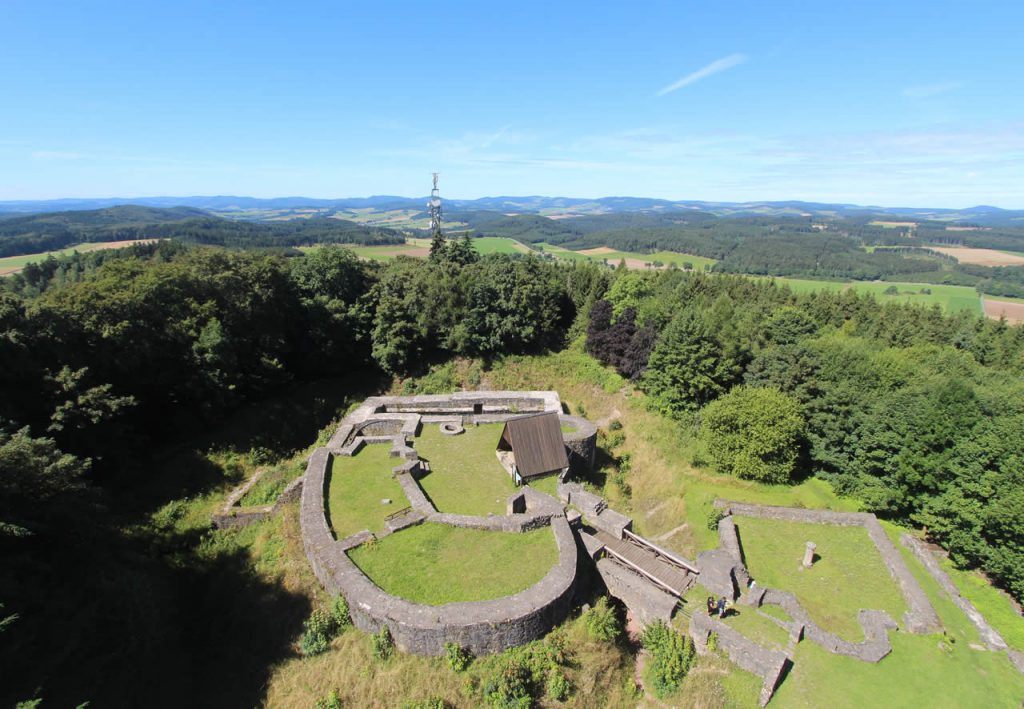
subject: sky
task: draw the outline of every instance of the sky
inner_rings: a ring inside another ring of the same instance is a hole
[[[312,2],[0,0],[0,200],[203,195],[354,197],[378,194],[421,196],[429,192],[431,171],[441,172],[441,196],[465,198],[506,195],[631,196],[718,201],[799,200],[895,206],[1024,208],[1024,2],[961,2],[900,0],[847,2],[532,2]]]

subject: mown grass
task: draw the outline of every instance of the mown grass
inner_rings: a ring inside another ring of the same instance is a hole
[[[530,249],[514,239],[503,237],[476,237],[472,242],[476,251],[482,254],[500,253],[505,254],[530,253]]]
[[[792,522],[781,520],[735,517],[747,568],[759,585],[793,592],[815,622],[824,629],[852,641],[860,641],[865,636],[856,616],[861,608],[885,610],[899,623],[906,608],[905,601],[864,528]],[[816,542],[818,559],[810,569],[803,569],[801,564],[807,540]]]
[[[558,561],[558,553],[552,530],[548,527],[520,534],[461,528],[432,523],[423,523],[353,549],[349,555],[370,579],[388,593],[419,603],[438,605],[455,602],[488,600],[518,593],[541,580]]]
[[[957,569],[949,560],[943,560],[942,566],[958,589],[963,597],[970,601],[993,627],[997,630],[1011,647],[1024,651],[1024,619],[1013,602],[1006,593],[994,587],[978,572]]]
[[[408,505],[400,485],[392,476],[391,470],[396,464],[396,459],[389,457],[390,446],[386,444],[365,445],[354,457],[334,456],[329,473],[327,509],[331,526],[338,540],[363,530],[378,532],[383,529],[385,516]],[[383,499],[391,499],[391,504],[382,504]]]
[[[503,424],[484,424],[479,426],[468,426],[463,434],[449,436],[441,433],[439,425],[424,425],[414,444],[421,458],[429,462],[430,472],[419,479],[420,485],[439,511],[470,515],[505,514],[508,497],[516,490],[512,479],[498,461],[495,452],[503,428]]]
[[[542,478],[530,481],[528,486],[548,495],[557,500],[558,496],[557,488],[559,480],[557,475],[550,475]]]

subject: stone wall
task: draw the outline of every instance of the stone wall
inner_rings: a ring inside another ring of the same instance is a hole
[[[575,475],[585,475],[593,470],[596,457],[597,427],[585,418],[562,414],[559,418],[562,425],[571,426],[576,429],[571,432],[563,432],[563,439],[566,446],[570,464],[570,472]]]
[[[283,505],[297,501],[300,496],[304,477],[300,476],[287,485],[272,505],[243,507],[239,504],[242,499],[262,477],[264,473],[260,473],[253,476],[242,485],[234,489],[226,499],[224,505],[215,513],[211,517],[211,523],[215,528],[222,529],[244,527],[268,518],[279,511]]]
[[[776,605],[784,609],[792,619],[791,623],[777,621],[795,636],[800,634],[832,653],[853,657],[860,660],[873,663],[879,661],[891,652],[892,647],[888,635],[888,631],[898,626],[885,611],[861,609],[858,614],[858,620],[864,631],[865,639],[857,643],[846,640],[826,631],[816,624],[792,593],[776,589],[767,588],[761,596],[759,605],[766,604]]]
[[[900,588],[908,607],[903,618],[904,627],[912,633],[921,634],[938,632],[942,627],[937,614],[923,590],[906,565],[902,557],[873,514],[865,513],[854,513],[748,504],[725,500],[715,500],[715,506],[729,511],[735,515],[775,519],[798,522],[864,527],[892,577]]]
[[[923,541],[904,533],[900,538],[900,542],[911,551],[950,598],[964,613],[977,630],[981,639],[990,650],[1006,652],[1011,662],[1020,672],[1024,673],[1024,653],[1010,648],[1000,634],[988,622],[972,603],[961,595],[959,590],[939,564],[935,556]]]
[[[734,629],[721,621],[700,612],[695,612],[690,620],[689,631],[697,652],[702,655],[709,652],[708,639],[713,632],[716,637],[716,646],[727,654],[731,661],[740,667],[762,678],[763,683],[759,704],[762,708],[768,703],[790,661],[786,654],[778,650],[766,648],[750,640]]]
[[[535,514],[481,517],[441,514],[433,510],[423,518],[441,523],[515,532],[550,525],[558,548],[559,561],[540,582],[521,592],[501,599],[436,606],[415,603],[389,595],[374,584],[348,557],[347,550],[370,539],[372,535],[361,533],[341,541],[335,541],[324,514],[327,473],[331,460],[331,451],[321,447],[310,457],[302,490],[300,516],[303,542],[308,560],[319,581],[332,594],[343,594],[348,602],[354,623],[365,632],[376,632],[386,624],[399,648],[407,652],[428,655],[442,655],[445,643],[454,642],[477,654],[497,652],[539,638],[567,616],[576,584],[577,547],[573,534],[563,514],[546,511]],[[397,476],[411,502],[417,498],[418,483],[407,473]]]

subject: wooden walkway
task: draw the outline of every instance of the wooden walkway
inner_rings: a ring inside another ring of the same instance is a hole
[[[668,555],[662,550],[649,543],[644,538],[629,534],[625,539],[617,539],[602,531],[597,531],[595,536],[603,544],[607,555],[639,574],[657,586],[680,598],[694,584],[696,573],[681,560]]]

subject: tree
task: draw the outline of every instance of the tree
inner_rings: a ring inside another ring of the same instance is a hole
[[[740,386],[703,408],[701,416],[701,438],[709,457],[721,472],[766,483],[782,483],[790,481],[795,471],[804,435],[805,425],[798,401],[778,390]]]
[[[687,309],[672,321],[662,334],[649,359],[643,378],[643,386],[663,413],[677,417],[695,410],[723,393],[736,379],[740,371],[738,365],[727,353],[700,315]]]

